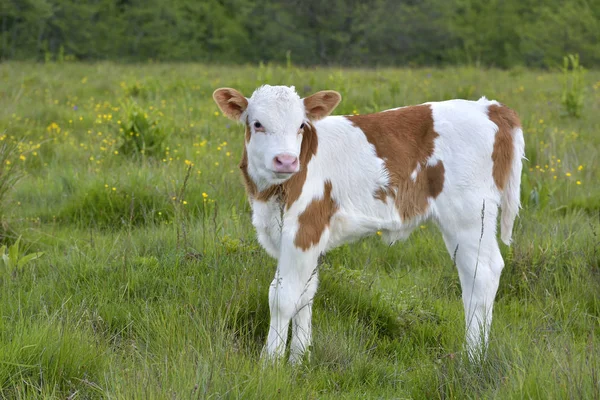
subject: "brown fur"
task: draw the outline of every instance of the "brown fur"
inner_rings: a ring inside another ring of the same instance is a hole
[[[304,251],[319,243],[322,234],[329,225],[331,219],[339,207],[331,197],[332,185],[330,181],[324,182],[324,191],[323,198],[319,199],[314,199],[298,217],[299,227],[294,240],[295,245]]]
[[[238,122],[242,114],[246,109],[248,105],[248,101],[241,93],[234,89],[228,88],[221,88],[214,91],[213,98],[225,116]]]
[[[513,139],[512,132],[514,128],[522,126],[521,125],[518,115],[511,109],[502,105],[492,105],[488,107],[488,113],[489,119],[497,125],[498,129],[495,138],[492,156],[493,166],[493,178],[496,185],[500,191],[504,189],[508,180],[514,155]]]
[[[385,203],[387,203],[387,196],[388,194],[386,190],[382,188],[380,188],[375,191],[374,197],[379,200]]]
[[[331,113],[340,102],[341,100],[341,96],[338,92],[330,90],[318,92],[308,97],[303,100],[307,115],[313,121],[323,118]]]
[[[394,198],[395,204],[402,219],[407,220],[426,212],[428,205],[428,198],[438,196],[443,189],[445,168],[440,160],[435,166],[429,166],[425,163],[432,156],[434,149],[434,139],[438,136],[433,127],[433,120],[430,105],[417,105],[374,114],[352,116],[346,117],[364,132],[369,142],[375,147],[377,155],[385,161],[385,165],[390,175],[390,182],[388,187],[378,189],[374,195],[378,200],[386,201],[387,196]],[[421,166],[414,182],[410,176],[417,166]]]
[[[251,128],[248,122],[246,120],[245,135],[245,144],[246,146],[249,142],[251,138],[252,133],[251,132]]]
[[[298,134],[303,134],[303,137],[299,159],[300,161],[300,170],[284,183],[280,185],[275,185],[259,192],[255,184],[252,180],[248,172],[248,159],[246,147],[244,150],[242,158],[239,166],[241,170],[247,193],[250,198],[260,201],[268,201],[272,196],[277,196],[280,201],[285,204],[288,209],[300,196],[307,174],[307,167],[310,161],[317,151],[318,143],[317,133],[313,125],[309,123],[305,123],[305,128]],[[250,137],[250,127],[246,123],[246,137],[248,142]]]

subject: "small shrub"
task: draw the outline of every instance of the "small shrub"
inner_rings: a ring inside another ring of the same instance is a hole
[[[562,69],[563,75],[563,89],[561,99],[561,103],[565,112],[569,116],[579,118],[582,112],[584,100],[583,92],[584,88],[584,78],[586,71],[579,63],[579,55],[570,54],[570,55],[564,57]]]
[[[123,105],[124,115],[122,116],[120,126],[121,144],[119,149],[122,154],[129,155],[159,156],[164,152],[164,145],[168,135],[160,124],[158,119],[141,108],[137,103],[130,101]]]
[[[20,236],[13,245],[7,248],[6,244],[0,247],[0,263],[8,274],[13,275],[25,266],[29,262],[41,257],[44,254],[41,252],[26,254],[20,248],[20,241],[21,237]]]
[[[159,192],[154,188],[144,186],[140,187],[133,185],[115,190],[110,187],[105,187],[98,183],[85,190],[79,191],[70,197],[70,201],[63,208],[57,216],[60,221],[66,223],[78,223],[99,228],[112,228],[142,225],[152,223],[158,223],[171,220],[173,216],[173,208],[165,194]]]
[[[147,100],[151,95],[155,94],[155,90],[147,84],[143,84],[137,81],[128,85],[124,82],[120,85],[124,91],[126,96],[132,98],[145,99]]]

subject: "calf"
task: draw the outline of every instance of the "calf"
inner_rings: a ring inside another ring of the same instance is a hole
[[[267,358],[279,358],[284,355],[290,319],[293,331],[290,347],[290,362],[298,362],[311,343],[311,318],[313,298],[317,288],[317,264],[319,255],[334,247],[379,231],[390,244],[406,238],[414,228],[427,220],[433,220],[440,227],[447,249],[458,267],[465,311],[467,348],[471,356],[478,355],[486,348],[494,300],[504,264],[496,238],[498,206],[502,209],[500,238],[509,245],[514,221],[520,205],[520,181],[524,151],[524,139],[519,119],[515,112],[499,103],[482,98],[477,101],[454,100],[397,108],[373,114],[350,116],[328,116],[342,99],[336,91],[321,91],[301,100],[293,87],[264,85],[247,98],[234,89],[220,88],[213,93],[214,100],[227,117],[245,124],[245,148],[240,166],[253,212],[252,219],[260,243],[269,254],[279,261],[269,292],[271,321],[265,351]]]

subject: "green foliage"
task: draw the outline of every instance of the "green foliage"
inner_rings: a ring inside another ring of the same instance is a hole
[[[20,247],[20,241],[21,237],[19,237],[14,244],[7,248],[6,244],[0,247],[0,258],[4,271],[10,276],[11,276],[17,273],[28,263],[43,256],[43,252],[38,252],[27,254],[23,254],[23,251]]]
[[[428,398],[593,398],[599,392],[600,350],[598,319],[600,315],[600,221],[598,217],[600,170],[596,167],[600,142],[600,73],[592,68],[582,77],[587,105],[580,118],[561,118],[562,72],[516,68],[509,70],[469,68],[383,69],[302,68],[302,44],[290,52],[290,64],[234,67],[193,64],[79,64],[66,62],[70,47],[65,45],[65,63],[1,63],[0,130],[6,134],[3,142],[16,147],[9,164],[25,173],[17,185],[6,192],[3,220],[22,235],[19,256],[11,258],[8,246],[3,252],[12,260],[43,252],[43,256],[9,273],[0,260],[0,398],[87,398],[142,399],[185,398]],[[480,365],[468,364],[464,350],[464,318],[459,277],[434,222],[418,226],[407,241],[389,247],[376,235],[330,251],[321,260],[319,271],[320,288],[314,300],[312,353],[302,366],[264,366],[259,359],[269,327],[268,291],[277,265],[258,244],[237,166],[243,150],[244,129],[221,116],[210,95],[219,86],[234,86],[248,96],[262,83],[295,85],[303,96],[322,89],[340,90],[344,98],[335,114],[360,113],[460,96],[476,99],[484,95],[516,109],[523,122],[527,153],[522,176],[522,204],[511,247],[501,247],[506,262],[495,307],[488,359]],[[162,154],[140,158],[138,147],[125,155],[119,121],[128,120],[129,101],[167,133]],[[317,10],[328,16],[338,7],[322,3]],[[492,57],[476,41],[471,53]],[[338,33],[335,43],[361,42]],[[279,23],[295,23],[286,7]],[[215,23],[198,28],[198,36],[216,28]],[[275,13],[277,3],[265,4],[264,14]],[[427,3],[407,5],[416,15]],[[381,38],[385,30],[377,25],[370,34]],[[298,19],[325,27],[328,21]],[[152,20],[151,9],[135,18]],[[152,41],[162,50],[159,31]],[[230,2],[220,6],[226,18]],[[339,11],[353,16],[352,6]],[[390,19],[402,16],[391,8]],[[171,19],[176,8],[163,13]],[[170,22],[153,21],[159,28]],[[194,1],[195,10],[206,6]]]
[[[291,66],[291,54],[298,65],[453,65],[457,64],[484,65],[506,68],[521,65],[549,68],[560,62],[564,53],[579,53],[587,66],[600,66],[600,2],[585,0],[549,0],[542,2],[531,0],[431,0],[398,2],[394,0],[306,0],[299,2],[284,0],[203,0],[145,0],[101,0],[90,2],[71,0],[5,0],[0,11],[0,59],[33,60],[61,63],[70,60],[169,61],[193,61],[227,63],[248,63],[271,62]]]
[[[567,208],[571,210],[576,210],[580,209],[585,211],[592,216],[600,214],[600,197],[575,197],[569,204]]]
[[[78,329],[74,328],[79,321],[60,320],[56,314],[47,319],[21,320],[7,331],[3,330],[1,334],[0,353],[2,360],[0,371],[0,397],[16,399],[45,398],[61,398],[60,393],[77,393],[87,398],[101,394],[101,386],[98,384],[101,372],[106,367],[104,344],[95,340],[93,332],[89,329]]]
[[[169,221],[174,216],[174,211],[166,193],[161,193],[151,186],[140,183],[136,183],[126,186],[113,187],[95,181],[92,185],[87,185],[84,190],[79,190],[74,193],[58,213],[57,218],[65,222],[78,223],[96,228],[113,228],[117,226],[125,227],[164,222]]]
[[[125,155],[138,155],[152,157],[159,157],[163,155],[165,143],[168,138],[168,133],[161,125],[159,119],[155,116],[149,115],[149,111],[144,110],[135,101],[128,101],[123,104],[123,114],[119,128],[121,143],[118,150]],[[135,86],[135,93],[139,94],[139,88]]]
[[[563,64],[562,68],[563,78],[563,87],[561,101],[566,114],[572,117],[580,118],[584,104],[584,85],[585,69],[579,62],[579,54],[570,54],[563,58]]]

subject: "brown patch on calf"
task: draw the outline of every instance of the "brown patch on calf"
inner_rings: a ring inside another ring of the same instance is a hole
[[[242,158],[240,162],[239,166],[242,176],[248,197],[255,198],[257,193],[257,188],[250,176],[248,172],[248,159],[246,147],[244,147]]]
[[[387,203],[387,196],[388,194],[386,190],[382,188],[378,188],[375,192],[373,197],[385,203]]]
[[[429,196],[435,198],[442,192],[444,183],[445,168],[442,162],[438,160],[438,162],[435,166],[426,166],[427,185],[426,185],[429,191]]]
[[[313,199],[303,212],[298,216],[299,227],[294,240],[294,244],[304,251],[319,243],[322,234],[328,226],[332,217],[338,209],[338,204],[331,198],[332,186],[331,181],[326,181],[324,185],[324,193],[322,199]]]
[[[345,117],[362,130],[370,143],[374,146],[378,157],[384,160],[390,179],[389,185],[376,191],[374,197],[385,202],[388,195],[394,199],[395,204],[402,219],[407,220],[426,212],[428,207],[428,198],[436,198],[443,189],[445,168],[441,160],[432,166],[427,165],[427,160],[433,155],[434,147],[434,139],[439,135],[434,131],[431,107],[427,105],[418,105],[372,114],[351,116]],[[412,173],[420,165],[415,181],[411,177]]]
[[[498,130],[496,133],[492,155],[493,167],[492,173],[495,184],[502,191],[505,187],[510,173],[514,155],[514,151],[512,131],[521,125],[518,115],[511,109],[502,105],[492,105],[488,107],[488,118],[498,126]]]
[[[247,121],[246,123],[245,132],[245,137],[246,139],[243,152],[242,158],[239,165],[246,190],[248,196],[252,198],[256,197],[258,191],[256,185],[252,180],[248,172],[248,157],[246,147],[250,139],[251,135],[251,129]]]
[[[310,161],[317,151],[318,145],[318,140],[317,133],[314,127],[311,123],[307,122],[303,130],[299,132],[303,137],[299,159],[300,163],[300,170],[282,184],[278,185],[274,185],[260,192],[251,178],[248,172],[248,157],[245,145],[241,161],[239,165],[246,189],[247,195],[254,200],[263,201],[267,201],[272,197],[276,196],[289,209],[294,202],[299,198],[307,175],[307,167]],[[249,142],[251,135],[250,125],[246,124],[246,144]]]
[[[251,128],[248,122],[249,121],[246,121],[245,128],[245,145],[246,145],[250,142],[252,133],[251,132]]]

